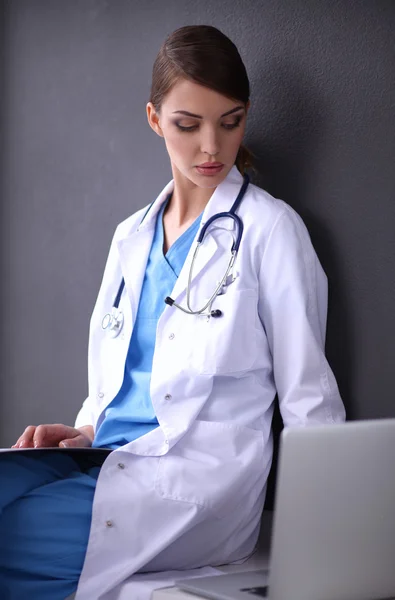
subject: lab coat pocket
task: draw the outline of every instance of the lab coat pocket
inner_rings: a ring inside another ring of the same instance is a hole
[[[186,502],[199,506],[219,518],[225,517],[238,508],[248,498],[249,503],[258,497],[266,481],[266,472],[264,462],[264,444],[262,432],[248,427],[227,423],[203,421],[196,421],[182,439],[164,456],[160,459],[156,482],[156,492],[164,498],[180,502]]]
[[[199,343],[195,345],[200,372],[204,374],[230,374],[249,370],[256,360],[257,344],[256,338],[257,294],[255,290],[251,289],[234,290],[231,284],[225,293],[216,298],[212,306],[212,310],[220,310],[222,315],[216,318],[202,319],[197,334]]]

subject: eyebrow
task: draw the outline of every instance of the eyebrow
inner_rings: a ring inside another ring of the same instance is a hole
[[[200,119],[204,118],[200,115],[199,115],[182,110],[177,110],[179,111],[174,111],[173,114],[182,114],[182,115]],[[244,109],[244,106],[240,105],[221,115],[221,118],[229,115],[242,109]]]

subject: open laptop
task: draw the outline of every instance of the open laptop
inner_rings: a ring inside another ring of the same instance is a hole
[[[271,600],[375,600],[395,597],[395,418],[286,429],[281,436],[278,474],[271,550],[270,573],[254,571],[190,579],[177,582],[179,588],[213,600],[257,600],[266,596]]]

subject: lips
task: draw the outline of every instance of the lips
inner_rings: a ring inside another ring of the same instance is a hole
[[[201,175],[208,176],[214,176],[221,172],[224,166],[222,163],[216,162],[214,163],[204,163],[196,167],[197,172]]]
[[[223,166],[223,164],[219,162],[208,162],[198,165],[198,167],[203,168],[218,168]]]

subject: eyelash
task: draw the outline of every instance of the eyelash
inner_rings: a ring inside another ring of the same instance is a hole
[[[242,117],[238,117],[234,124],[228,124],[230,125],[223,124],[222,127],[227,130],[232,130],[238,127],[240,124]],[[185,127],[176,122],[175,124],[181,131],[186,132],[190,132],[195,131],[198,127],[198,125],[193,126],[189,127]]]

